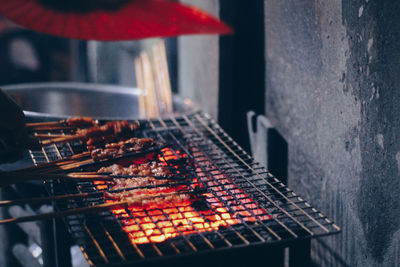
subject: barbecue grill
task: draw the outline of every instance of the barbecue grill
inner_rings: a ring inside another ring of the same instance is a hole
[[[200,111],[176,117],[141,120],[137,121],[141,126],[138,137],[152,138],[166,145],[154,157],[167,164],[168,168],[176,175],[191,180],[183,189],[199,196],[197,200],[189,204],[144,209],[124,206],[94,213],[76,214],[62,217],[73,239],[80,247],[89,264],[93,266],[101,266],[155,263],[159,261],[184,259],[188,256],[194,257],[211,253],[221,253],[266,246],[287,245],[293,242],[310,238],[338,233],[340,228],[267,171],[250,156],[206,114]],[[54,201],[54,207],[58,212],[107,203],[101,192],[107,190],[107,185],[100,181],[94,182],[72,182],[61,180],[44,181],[45,187],[50,195],[59,195],[83,193],[90,193],[90,197],[68,201]],[[35,164],[52,161],[68,157],[86,150],[85,143],[75,142],[48,145],[40,151],[29,151]]]

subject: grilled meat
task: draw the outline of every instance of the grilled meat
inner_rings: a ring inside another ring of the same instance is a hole
[[[145,186],[149,186],[166,184],[168,183],[168,179],[156,179],[150,175],[158,176],[167,176],[169,172],[162,163],[152,161],[152,162],[140,164],[132,164],[126,167],[116,164],[106,167],[101,168],[96,172],[101,173],[109,173],[112,175],[132,175],[144,176],[149,175],[148,177],[141,177],[126,179],[114,179],[113,181],[114,187],[113,185],[112,190],[120,190],[125,188],[129,188]]]
[[[140,126],[136,123],[129,123],[126,121],[111,121],[101,126],[97,126],[97,125],[87,129],[80,129],[76,131],[76,135],[83,136],[87,138],[87,139],[92,138],[97,138],[103,136],[125,136],[133,133]]]
[[[191,194],[184,192],[180,192],[173,189],[167,188],[165,187],[163,188],[145,189],[124,191],[119,193],[112,193],[106,192],[105,195],[108,198],[119,201],[128,201],[131,205],[136,206],[140,206],[147,209],[156,208],[174,207],[178,205],[189,205],[192,203],[193,197]]]
[[[156,179],[153,177],[142,177],[138,178],[120,179],[114,179],[113,184],[114,184],[111,189],[112,190],[122,190],[126,188],[131,188],[140,187],[151,186],[164,185],[168,184],[169,181],[165,179]],[[144,190],[142,189],[137,189],[140,190]]]
[[[131,152],[142,152],[150,148],[154,147],[158,145],[153,139],[149,138],[130,138],[130,139],[116,143],[110,143],[105,145],[105,148],[95,148],[90,151],[92,158],[96,161],[100,161],[102,160],[115,158]]]
[[[89,117],[75,117],[73,118],[68,118],[66,121],[67,125],[72,126],[80,127],[85,126],[95,126],[99,123],[98,122]]]
[[[167,176],[169,173],[168,169],[166,168],[165,164],[159,162],[153,161],[151,161],[151,162],[139,164],[132,164],[127,167],[118,164],[114,164],[109,166],[100,168],[97,173],[109,173],[112,175],[138,175],[143,176],[147,175],[162,176]]]

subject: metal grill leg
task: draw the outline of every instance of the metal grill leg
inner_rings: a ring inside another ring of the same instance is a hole
[[[312,266],[311,263],[311,240],[310,239],[297,242],[289,248],[289,267],[307,267]]]
[[[70,238],[68,234],[62,221],[58,219],[59,220],[46,220],[41,223],[41,235],[43,255],[43,267],[71,267],[72,265],[71,261],[70,246]]]
[[[54,241],[53,220],[45,220],[40,223],[41,243],[42,251],[43,263],[43,267],[52,267],[56,266],[55,254]]]
[[[55,235],[54,238],[57,267],[72,267],[70,248],[71,244],[70,237],[64,224],[62,220],[57,218],[54,222]]]

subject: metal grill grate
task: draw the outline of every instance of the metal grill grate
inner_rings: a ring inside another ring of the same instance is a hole
[[[341,230],[336,225],[260,166],[207,115],[201,112],[167,119],[156,119],[139,121],[142,127],[139,137],[149,137],[166,144],[169,149],[162,150],[159,158],[167,162],[171,158],[185,162],[184,167],[177,168],[176,163],[169,163],[171,169],[179,171],[179,175],[185,175],[192,178],[191,188],[206,188],[207,192],[203,194],[205,201],[200,205],[184,205],[171,208],[141,210],[136,208],[128,208],[91,214],[68,216],[65,221],[74,239],[80,246],[90,265],[100,265],[112,263],[138,263],[160,258],[251,246],[285,243],[297,240],[336,233]],[[70,156],[85,150],[84,144],[76,143],[52,145],[31,153],[34,163],[51,161]],[[83,192],[97,192],[105,190],[107,186],[101,183],[84,182],[76,183],[61,181],[45,182],[47,188],[52,195]],[[105,199],[100,196],[66,203],[57,201],[56,206],[58,210],[104,203]]]

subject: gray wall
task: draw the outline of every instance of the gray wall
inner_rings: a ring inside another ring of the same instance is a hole
[[[196,35],[192,36],[178,37],[178,85],[180,94],[193,100],[201,106],[203,110],[211,114],[213,118],[217,119],[218,109],[218,91],[219,81],[218,77],[219,57],[219,35]],[[197,7],[217,17],[219,14],[219,0],[181,0],[180,2]]]
[[[400,122],[400,1],[370,1],[265,0],[266,30],[266,113],[289,143],[289,185],[342,227],[344,232],[336,236],[320,239],[312,244],[313,258],[320,266],[400,266],[400,244],[400,142],[399,138]]]

